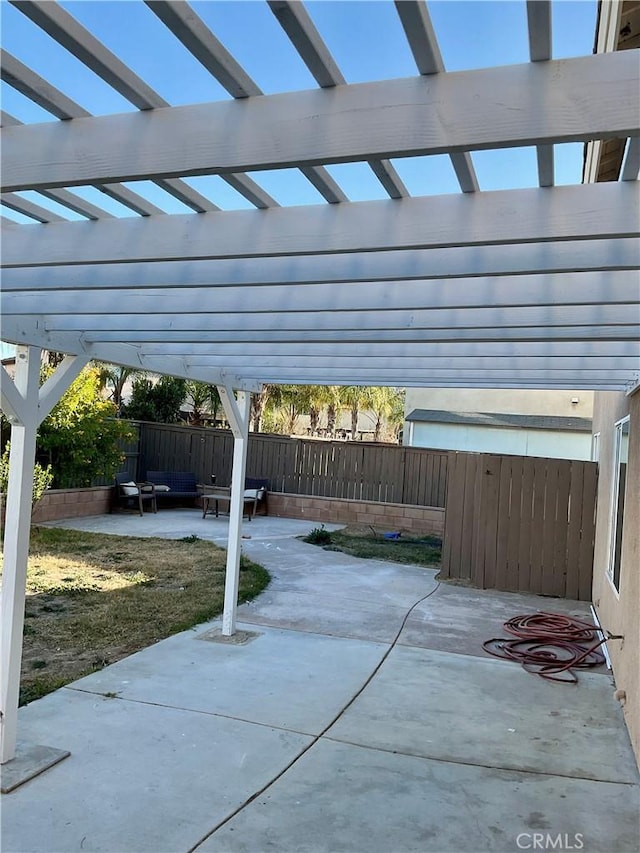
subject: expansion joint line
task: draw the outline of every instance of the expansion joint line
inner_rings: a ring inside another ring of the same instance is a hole
[[[396,646],[400,636],[412,612],[424,601],[435,593],[441,585],[439,581],[432,590],[414,603],[406,613],[394,638],[376,666],[359,689],[339,711],[336,715],[324,728],[321,732],[314,736],[310,743],[305,747],[279,772],[260,789],[249,797],[239,806],[215,826],[190,848],[185,853],[195,853],[200,846],[244,809],[269,789],[321,740],[333,725],[340,719],[359,697],[372,681],[388,658],[390,654]]]

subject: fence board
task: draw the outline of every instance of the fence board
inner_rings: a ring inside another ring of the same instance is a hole
[[[512,457],[502,457],[500,467],[496,546],[495,586],[499,589],[510,589],[517,584],[517,578],[511,579],[508,572],[508,552],[509,532],[511,527],[510,506],[512,475]]]
[[[465,454],[453,453],[450,460],[449,471],[449,490],[450,500],[445,512],[445,528],[443,542],[442,565],[442,577],[461,578],[462,565],[461,559],[462,533],[462,524],[466,476],[466,461],[471,458]]]
[[[554,595],[563,596],[567,594],[567,548],[569,517],[568,511],[569,497],[571,485],[571,473],[572,463],[564,460],[558,471],[556,518],[554,537],[554,558],[555,572],[551,587]]]
[[[580,600],[590,600],[591,596],[593,556],[595,533],[595,510],[597,498],[597,482],[598,470],[595,464],[583,463],[585,467],[584,476],[584,484],[582,504],[583,509],[582,516],[582,529],[579,556],[579,576],[578,580],[579,596]]]
[[[578,598],[580,591],[579,579],[580,569],[580,548],[584,487],[584,466],[575,463],[572,467],[571,489],[569,501],[569,521],[567,535],[567,581],[566,588],[568,598]]]
[[[559,586],[558,581],[563,581],[562,567],[555,564],[555,545],[558,481],[560,460],[547,460],[544,500],[543,538],[538,547],[541,553],[540,590],[545,594],[553,594],[553,590]]]

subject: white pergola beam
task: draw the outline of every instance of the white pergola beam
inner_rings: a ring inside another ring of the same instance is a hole
[[[178,290],[192,286],[330,282],[381,281],[436,278],[443,279],[469,276],[506,275],[636,269],[640,267],[640,239],[628,237],[619,239],[569,240],[541,244],[530,243],[367,252],[260,258],[169,261],[109,264],[79,264],[52,266],[30,266],[5,268],[2,277],[2,291],[42,291],[75,288],[80,290],[166,287]]]
[[[183,288],[179,292],[150,288],[118,293],[126,307],[131,326],[136,327],[132,316],[153,314],[184,315],[207,313],[255,314],[260,312],[275,313],[326,311],[329,305],[334,312],[376,310],[506,307],[545,305],[633,304],[638,302],[638,275],[636,271],[610,271],[605,275],[594,272],[469,279],[427,280],[410,280],[391,284],[387,282],[325,283],[300,286],[280,285]],[[89,291],[84,293],[69,290],[47,292],[45,304],[40,293],[8,292],[3,295],[3,316],[37,314],[106,315],[105,326],[113,312],[113,294],[109,291]]]
[[[537,328],[551,336],[560,328],[580,335],[584,330],[611,329],[635,329],[640,320],[639,302],[609,304],[594,304],[562,306],[535,305],[511,307],[474,307],[470,309],[429,309],[365,310],[334,312],[329,310],[316,312],[208,313],[200,312],[196,315],[182,315],[150,314],[136,317],[135,328],[127,317],[115,316],[106,320],[104,315],[90,314],[71,316],[67,314],[41,315],[40,326],[43,330],[82,332],[84,341],[121,340],[137,341],[147,334],[157,334],[162,341],[181,340],[183,335],[192,334],[195,342],[205,342],[213,333],[243,336],[248,333],[256,333],[261,341],[269,341],[275,333],[296,336],[307,341],[316,334],[338,337],[345,334],[388,331],[392,334],[403,332],[417,337],[426,332],[442,331],[451,334],[484,330],[498,335],[507,330],[524,331],[528,328]],[[10,320],[15,329],[28,319],[27,315],[14,315]]]
[[[15,193],[3,193],[0,196],[0,202],[6,207],[29,217],[35,220],[39,223],[58,222],[68,221],[63,217],[40,205],[28,199],[25,199]]]
[[[527,12],[530,58],[532,62],[550,61],[552,57],[552,25],[551,4],[550,0],[527,0]],[[554,186],[554,150],[552,144],[537,146],[537,158],[539,182],[540,187]]]
[[[426,4],[421,0],[396,0],[395,5],[419,71],[423,75],[430,75],[444,72],[445,68],[435,32]],[[480,189],[471,156],[467,151],[450,154],[450,158],[462,192],[475,192]]]
[[[218,81],[233,97],[241,99],[260,96],[264,93],[220,42],[188,3],[174,0],[145,0],[147,5],[192,54]],[[276,201],[248,176],[240,174],[224,176],[230,185],[261,210],[278,205]],[[309,166],[301,170],[330,204],[348,200],[345,195],[324,167]]]
[[[268,5],[320,87],[325,88],[345,85],[346,81],[309,15],[302,2],[290,2],[290,0],[269,0]],[[372,160],[368,164],[391,198],[400,198],[407,197],[409,193],[397,172],[389,160]],[[319,186],[318,175],[302,170],[330,203],[347,200],[340,189],[341,197],[331,197],[326,193],[327,188]],[[328,172],[323,169],[321,179],[327,177],[332,180]],[[317,171],[318,167],[311,166],[306,169]]]
[[[55,38],[68,26],[63,44],[82,60],[86,55],[91,57],[91,68],[109,83],[119,80],[121,84],[115,86],[123,95],[142,109],[168,106],[167,102],[159,96],[109,51],[58,4],[53,2],[39,3],[26,2],[20,4],[21,9]],[[90,113],[59,91],[14,57],[3,53],[3,79],[15,88],[61,119],[90,117]],[[175,179],[159,179],[155,182],[163,189],[197,212],[217,210],[215,205],[183,181]],[[164,212],[127,188],[116,184],[111,184],[108,189],[109,195],[142,215],[156,215]]]
[[[189,5],[181,0],[145,0],[146,4],[151,10],[223,87],[235,98],[244,98],[261,95],[262,91]]]
[[[309,15],[303,4],[299,2],[289,2],[289,0],[268,0],[269,7],[320,87],[327,88],[347,84],[345,79]]]
[[[628,140],[627,146],[622,169],[621,176],[621,181],[637,181],[640,176],[640,137],[636,136]]]
[[[60,119],[65,120],[91,116],[89,112],[69,98],[6,51],[2,51],[0,70],[3,80],[37,104]],[[159,215],[165,212],[125,186],[115,183],[104,184],[95,188],[142,216]],[[11,126],[23,123],[12,121]]]
[[[640,85],[640,67],[632,50],[617,53],[353,85],[198,105],[176,107],[2,129],[2,168],[6,191],[34,188],[280,168],[375,159],[588,140],[618,136],[632,136],[640,133],[640,104],[636,94]],[[135,150],[127,143],[136,138]]]
[[[527,11],[529,46],[530,60],[534,62],[551,60],[552,55],[552,25],[551,4],[550,0],[527,0]]]
[[[360,328],[344,328],[344,321],[338,329],[325,322],[324,328],[305,330],[250,330],[240,328],[224,331],[217,330],[178,332],[174,330],[164,330],[127,332],[127,340],[136,344],[157,343],[175,344],[180,343],[193,345],[193,351],[197,352],[201,345],[212,343],[243,342],[257,342],[269,347],[272,343],[291,342],[383,342],[448,341],[561,341],[622,340],[634,341],[640,339],[640,324],[519,327],[503,326],[462,328],[458,327],[446,328],[421,327],[395,328],[380,328],[369,323]],[[99,342],[120,341],[123,332],[106,331],[102,332],[86,332],[82,337],[87,342]],[[354,317],[350,325],[358,323]]]
[[[84,27],[57,2],[38,2],[38,0],[9,0],[13,5],[125,98],[141,110],[146,110],[169,105],[124,63],[108,50],[105,45]]]
[[[184,359],[166,354],[160,369],[155,358],[153,364],[141,353],[140,347],[120,341],[116,342],[94,344],[83,340],[82,334],[75,331],[46,331],[40,321],[31,316],[20,319],[17,324],[7,318],[3,318],[2,329],[2,339],[7,342],[22,345],[28,344],[46,349],[120,365],[137,369],[164,373],[168,375],[207,382],[208,384],[227,383],[235,388],[255,392],[260,390],[260,380],[255,378],[256,371],[251,371],[248,376],[237,374],[231,366],[224,368],[197,368],[187,365]],[[12,398],[7,398],[10,404]]]
[[[495,243],[536,243],[561,240],[587,240],[637,237],[640,218],[640,183],[626,182],[464,194],[355,203],[343,205],[319,205],[258,211],[231,211],[96,222],[50,223],[39,230],[37,244],[28,228],[21,228],[3,248],[3,266],[25,266],[219,258],[437,248],[456,246],[479,246]]]

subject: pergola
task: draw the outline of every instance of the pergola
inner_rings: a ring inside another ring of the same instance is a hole
[[[593,55],[555,61],[551,53],[551,2],[528,0],[529,63],[446,73],[427,6],[420,0],[394,3],[417,69],[412,77],[348,85],[302,2],[267,0],[270,8],[318,85],[310,90],[265,95],[187,2],[147,0],[146,5],[232,97],[216,102],[172,107],[57,3],[10,0],[13,5],[138,109],[127,113],[93,116],[16,58],[4,52],[1,78],[53,115],[51,121],[28,125],[2,113],[2,204],[32,218],[38,224],[20,225],[2,218],[2,340],[18,344],[15,383],[2,371],[2,406],[12,424],[2,615],[2,762],[14,759],[33,463],[37,426],[90,358],[217,384],[235,439],[224,633],[234,632],[250,393],[267,383],[450,387],[630,390],[640,378],[640,263],[640,67],[636,50],[615,51],[623,3],[602,4],[612,39]],[[480,192],[471,151],[525,147],[536,146],[539,187]],[[554,144],[586,142],[586,170],[592,181],[609,140],[616,140],[623,163],[618,181],[554,187]],[[455,194],[411,198],[392,160],[439,154],[449,156],[461,190]],[[326,203],[282,208],[247,171],[298,169]],[[342,163],[367,163],[390,198],[351,203],[325,166]],[[183,179],[216,174],[248,199],[256,209],[223,211]],[[194,212],[168,215],[123,182],[152,180]],[[131,209],[131,217],[117,218],[68,188],[93,185]],[[39,388],[40,349],[69,354],[45,386]],[[71,222],[18,193],[31,189],[85,217]]]

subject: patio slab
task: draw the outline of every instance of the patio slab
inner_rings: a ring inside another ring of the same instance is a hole
[[[2,848],[5,853],[70,853],[77,850],[111,853],[267,853],[370,853],[516,851],[540,832],[592,853],[625,853],[639,849],[638,774],[609,674],[581,673],[578,687],[552,684],[524,672],[518,665],[479,655],[477,646],[521,610],[587,613],[584,604],[438,585],[433,571],[348,557],[297,541],[299,525],[266,517],[261,535],[243,542],[243,551],[270,570],[273,580],[262,596],[240,609],[239,628],[259,635],[244,645],[225,645],[197,638],[221,623],[217,620],[161,642],[19,710],[20,739],[72,751],[69,758],[2,798]],[[172,539],[193,533],[194,510],[169,510],[153,516],[109,516],[85,521],[100,533],[118,520],[117,533],[164,535],[150,522],[160,521]],[[210,531],[226,529],[228,521],[206,518]],[[390,645],[408,615],[400,643]]]
[[[70,853],[74,851],[169,853],[188,850],[215,825],[283,769],[312,739],[303,735],[221,717],[152,704],[112,699],[64,688],[22,709],[20,721],[23,736],[70,748],[72,757],[2,798],[2,850],[6,853]]]
[[[57,527],[118,535],[126,535],[138,537],[157,537],[171,539],[178,539],[188,536],[195,536],[224,545],[228,537],[229,517],[217,517],[209,515],[202,519],[202,510],[196,507],[161,510],[157,513],[145,512],[143,516],[130,512],[117,512],[104,515],[64,519],[43,523],[42,526]],[[259,515],[250,521],[245,519],[242,528],[243,535],[255,539],[275,540],[305,535],[320,523],[311,520],[279,518]],[[339,529],[345,525],[326,524],[328,530]]]
[[[610,678],[581,673],[578,685],[555,684],[528,673],[515,663],[397,645],[367,688],[326,734],[332,739],[425,757],[505,769],[523,770],[604,781],[634,783],[639,779],[619,704],[614,699]]]
[[[406,607],[386,604],[344,596],[313,594],[307,592],[281,591],[269,588],[258,598],[239,607],[238,618],[255,626],[282,626],[292,630],[386,643],[391,643],[397,635],[406,614]]]
[[[577,849],[589,853],[637,853],[638,790],[632,786],[579,780],[554,776],[506,771],[430,760],[322,740],[318,743],[272,786],[197,848],[197,853],[256,853],[261,850],[282,853],[471,853],[512,853],[521,849],[533,849],[533,833],[549,834],[554,840],[561,833],[563,846],[536,849]]]
[[[408,618],[399,640],[400,644],[486,657],[482,645],[485,640],[507,636],[502,623],[516,615],[549,611],[592,622],[589,603],[518,593],[502,592],[441,583],[434,594],[416,606]],[[608,673],[605,665],[590,671]]]
[[[212,622],[193,630],[176,635],[75,682],[72,688],[97,694],[114,693],[120,698],[140,702],[160,702],[165,706],[215,714],[309,734],[319,734],[335,717],[362,685],[388,649],[387,645],[263,627],[256,638],[246,645],[231,645],[205,641],[199,638],[220,622]],[[250,626],[238,625],[240,630]]]

